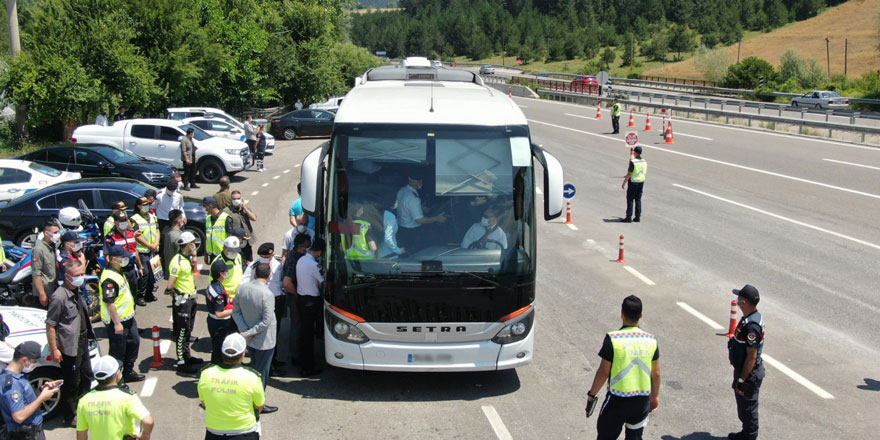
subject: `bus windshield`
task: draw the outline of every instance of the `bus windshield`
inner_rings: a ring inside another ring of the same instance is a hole
[[[419,277],[424,275],[453,274],[490,281],[504,275],[522,275],[534,273],[534,227],[533,171],[527,127],[486,127],[387,125],[356,126],[337,125],[334,129],[328,184],[328,264],[349,282],[354,279]]]

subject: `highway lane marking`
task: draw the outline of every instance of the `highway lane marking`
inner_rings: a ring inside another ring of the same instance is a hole
[[[754,207],[738,202],[727,199],[678,184],[673,184],[673,186],[680,188],[699,194],[737,206],[744,208],[801,226],[851,241],[855,243],[870,247],[875,249],[880,250],[880,245],[869,242],[836,232],[816,226],[786,217],[776,214]]]
[[[149,397],[153,395],[158,379],[155,377],[148,377],[145,381],[142,389],[140,393],[140,397]]]
[[[686,311],[702,321],[711,327],[716,330],[724,330],[724,327],[714,321],[693,308],[687,304],[683,302],[677,302],[677,305]]]
[[[251,196],[255,196],[259,194],[259,191],[253,191],[251,194]]]
[[[568,113],[564,113],[564,115],[574,117],[580,118],[593,120],[597,120],[596,118],[592,117],[585,116]]]
[[[569,228],[575,231],[578,231],[578,228],[573,224],[569,224],[571,223],[565,225],[569,227]]]
[[[876,170],[880,170],[880,167],[877,167],[860,164],[842,161],[838,160],[824,158],[821,160],[831,162],[848,165]]]
[[[823,399],[834,399],[834,396],[818,386],[767,354],[762,354],[763,361],[769,364],[803,386],[816,394]]]
[[[167,354],[168,350],[169,350],[171,345],[171,341],[166,339],[167,340],[161,340],[160,343],[160,351],[163,355]]]
[[[868,197],[880,199],[880,195],[865,192],[814,181],[746,166],[690,154],[650,145],[644,145],[644,147],[714,163],[755,172],[805,183],[851,193]],[[624,141],[622,139],[557,125],[536,120],[528,119],[528,121],[553,127],[613,140],[618,141]]]
[[[295,163],[294,168],[296,168],[300,167],[301,164],[296,164]]]
[[[262,187],[265,187],[269,186],[269,183],[267,182],[265,183],[264,184],[263,182]]]
[[[277,175],[273,177],[273,180],[276,180],[280,178],[281,176],[279,175]]]
[[[711,141],[714,139],[706,137],[705,137],[677,132],[673,131],[673,136],[682,136],[696,138],[704,140]]]
[[[630,266],[624,266],[624,270],[625,269],[630,273],[643,282],[647,285],[652,286],[656,285],[654,282],[639,272],[634,268]]]
[[[491,405],[481,407],[484,414],[490,423],[496,435],[499,440],[512,440],[512,437],[495,409],[492,405]]]
[[[291,171],[290,169],[286,169],[282,172],[285,174],[289,173]]]
[[[528,108],[528,106],[520,105],[519,104],[517,105],[521,108]]]

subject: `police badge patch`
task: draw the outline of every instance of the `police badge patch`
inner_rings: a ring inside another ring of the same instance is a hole
[[[22,397],[20,393],[21,392],[15,391],[11,394],[11,399],[13,402],[17,402],[22,399],[20,398]]]
[[[755,341],[757,337],[756,333],[750,332],[749,334],[748,332],[747,339],[750,341]]]

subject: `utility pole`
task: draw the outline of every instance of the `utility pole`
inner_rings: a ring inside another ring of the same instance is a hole
[[[847,74],[848,54],[848,39],[845,39],[845,56],[844,73],[845,78]]]
[[[737,65],[740,61],[740,59],[741,45],[742,39],[740,38],[738,42],[737,60]]]
[[[830,80],[831,75],[830,74],[830,38],[826,37],[825,39],[826,43],[826,50],[827,68],[827,72],[829,80]]]
[[[20,52],[20,44],[18,24],[16,0],[6,0],[6,5],[10,42],[10,48],[12,59],[16,58]]]

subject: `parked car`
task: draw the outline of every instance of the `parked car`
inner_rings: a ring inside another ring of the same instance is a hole
[[[488,64],[480,67],[479,72],[482,75],[495,74],[495,67],[492,65],[488,65]]]
[[[48,185],[81,178],[80,173],[62,171],[37,163],[19,158],[15,159],[0,159],[0,201],[9,201]]]
[[[5,342],[14,347],[25,341],[35,341],[42,347],[42,352],[36,368],[28,375],[31,385],[38,391],[44,383],[62,379],[60,364],[53,360],[48,360],[50,354],[46,334],[46,327],[45,323],[47,312],[41,309],[16,306],[0,306],[0,315],[2,315],[2,322],[8,326],[10,333],[7,337]],[[48,419],[56,415],[61,397],[60,392],[41,405],[44,419]],[[89,340],[89,356],[93,366],[102,353],[96,340]],[[0,368],[4,368],[11,360],[11,356],[7,359],[0,359]],[[92,387],[96,386],[98,382],[92,381]]]
[[[443,67],[443,65],[441,61],[439,60],[432,60],[431,63],[431,67]]]
[[[231,121],[223,120],[215,118],[199,117],[193,117],[182,120],[183,122],[194,125],[200,128],[210,135],[226,139],[245,141],[244,126],[238,127]],[[274,150],[275,146],[275,137],[266,132],[266,142],[267,140],[266,152],[271,154]]]
[[[112,214],[111,204],[122,200],[130,210],[129,214],[133,214],[136,199],[144,195],[147,190],[157,188],[132,179],[106,177],[84,179],[53,185],[31,193],[4,205],[0,204],[0,236],[22,247],[31,248],[36,241],[37,233],[34,229],[41,227],[48,220],[57,216],[59,210],[66,207],[79,207],[80,199],[96,218],[101,225],[107,217]],[[199,199],[184,196],[184,209],[187,220],[185,229],[192,232],[205,243],[205,231],[206,214]]]
[[[155,185],[160,185],[167,181],[174,170],[171,166],[160,162],[147,159],[107,145],[89,144],[65,144],[35,151],[18,157],[25,160],[29,160],[58,170],[78,172],[83,178],[96,177],[124,177]]]
[[[190,118],[203,118],[213,120],[221,120],[226,122],[241,130],[243,135],[244,127],[244,123],[220,109],[208,107],[174,107],[167,109],[169,119],[178,120],[182,120]],[[267,139],[267,151],[274,149],[275,143],[275,138],[270,135]],[[253,123],[268,125],[268,120],[256,118]],[[217,134],[211,133],[213,136],[227,137]],[[210,133],[210,131],[200,125],[201,128]],[[240,136],[237,140],[244,140]]]
[[[579,91],[583,92],[592,93],[598,92],[599,86],[598,80],[595,76],[591,75],[579,75],[573,79],[571,83],[571,87],[573,91]]]
[[[837,92],[824,90],[826,91],[812,91],[801,96],[793,98],[791,102],[791,107],[812,107],[818,109],[831,109],[836,110],[849,108],[849,98],[842,97]]]
[[[330,136],[332,131],[335,115],[333,112],[323,110],[305,109],[291,112],[271,120],[271,127],[272,132],[286,140],[292,140],[302,136]]]
[[[194,144],[197,148],[196,158],[199,175],[205,183],[215,183],[224,175],[231,175],[244,170],[253,165],[254,160],[244,142],[214,137],[193,125],[167,119],[132,119],[116,122],[111,126],[87,125],[76,128],[72,137],[73,143],[105,144],[150,159],[165,163],[179,169],[183,167],[179,141],[189,128],[194,128]]]
[[[310,105],[308,109],[315,109],[331,111],[336,111],[342,103],[345,97],[331,97],[326,101],[322,103],[315,103]]]

